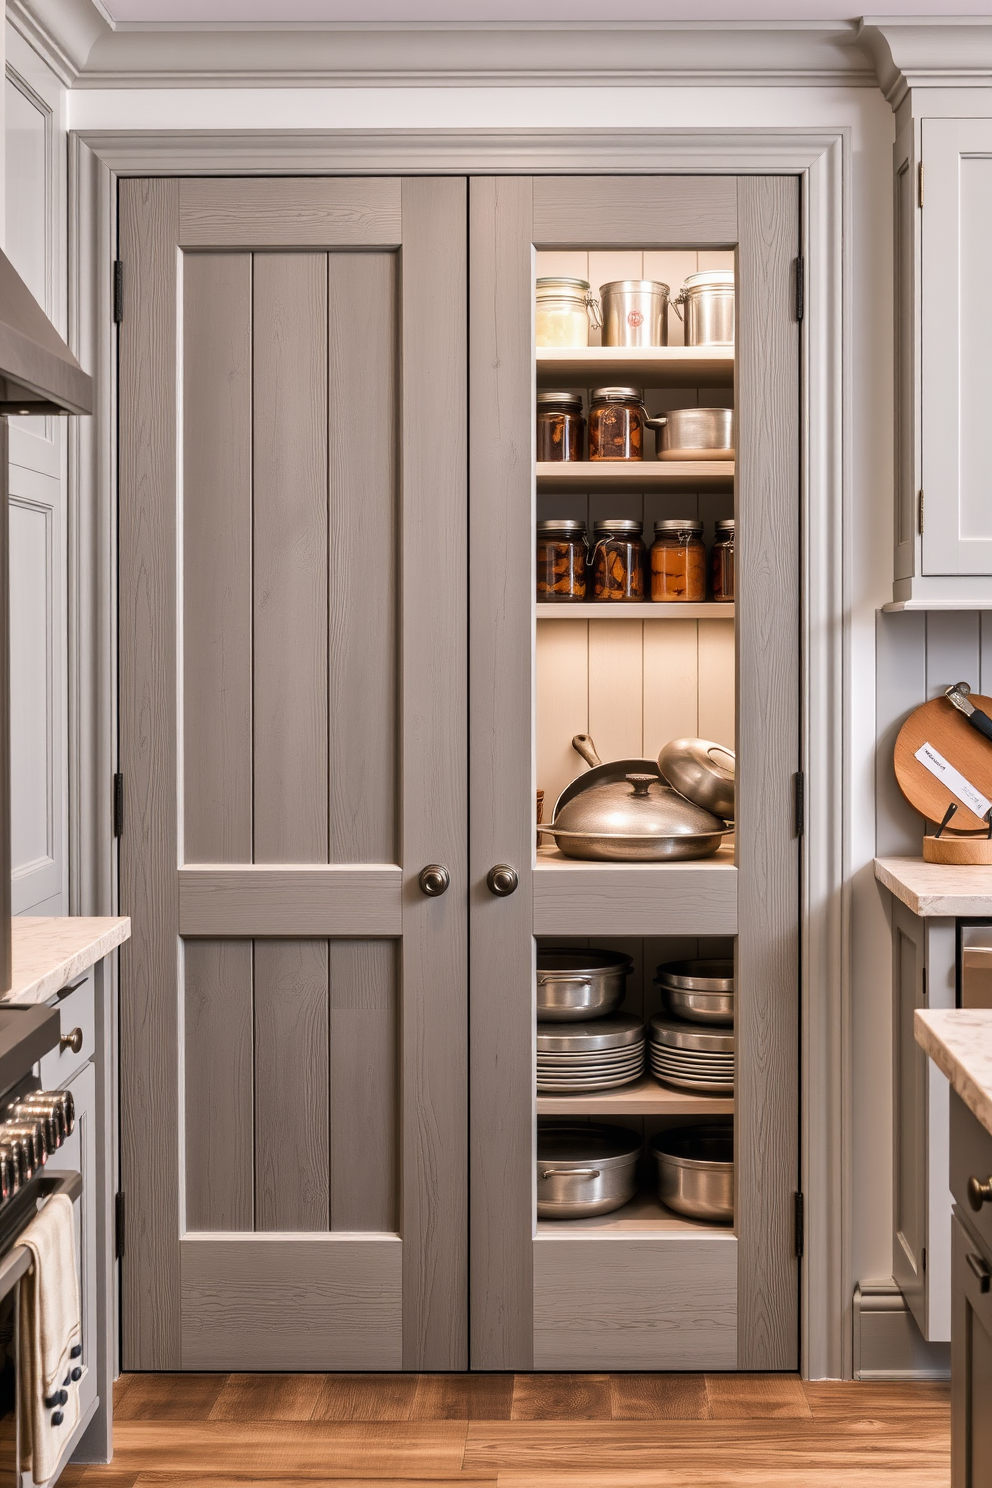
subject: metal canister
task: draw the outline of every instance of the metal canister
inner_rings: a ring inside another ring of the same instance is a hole
[[[600,289],[603,321],[602,344],[606,346],[623,347],[666,346],[668,342],[668,311],[670,292],[669,285],[657,281],[637,280],[619,280],[602,285]]]
[[[713,269],[698,272],[688,276],[679,295],[674,302],[676,312],[683,316],[685,324],[685,344],[689,346],[733,346],[735,338],[735,271],[728,269]]]

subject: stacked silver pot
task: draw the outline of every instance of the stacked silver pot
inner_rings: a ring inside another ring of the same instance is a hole
[[[630,957],[617,952],[585,949],[543,948],[538,953],[537,982],[537,1090],[544,1094],[578,1094],[618,1087],[639,1078],[643,1074],[646,1038],[642,1020],[616,1012],[625,995],[626,979],[633,969]]]
[[[659,965],[654,983],[659,986],[666,1011],[650,1020],[650,1062],[652,1074],[659,1082],[678,1090],[709,1095],[733,1095],[734,1083],[735,1036],[734,1031],[734,962],[722,959],[697,959]]]

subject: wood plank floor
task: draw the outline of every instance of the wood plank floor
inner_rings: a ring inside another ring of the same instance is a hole
[[[946,1488],[949,1483],[949,1389],[943,1384],[805,1383],[792,1375],[275,1375],[137,1374],[122,1377],[115,1393],[115,1460],[109,1467],[70,1467],[60,1481],[67,1488],[294,1488],[422,1488],[425,1483],[486,1485],[490,1488],[919,1488]]]

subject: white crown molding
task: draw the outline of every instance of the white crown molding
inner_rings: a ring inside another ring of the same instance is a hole
[[[185,25],[113,24],[97,0],[7,0],[7,15],[70,87],[96,88],[292,86],[609,86],[613,85],[754,86],[874,86],[875,76],[854,22],[796,23],[524,23],[327,25]]]
[[[992,84],[992,17],[883,17],[865,16],[859,29],[859,39],[872,58],[880,87],[893,108],[897,110],[911,90],[933,88],[989,88]]]

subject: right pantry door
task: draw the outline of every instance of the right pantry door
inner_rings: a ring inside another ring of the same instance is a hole
[[[794,176],[477,177],[470,182],[470,848],[471,1362],[474,1369],[796,1369],[799,1343],[796,1195],[799,1185],[799,855],[794,794],[800,762],[800,337],[794,284],[800,241],[800,181]],[[647,1022],[659,1009],[655,966],[687,957],[734,956],[734,1089],[717,1096],[666,1087],[647,1074],[626,1086],[582,1094],[536,1093],[535,952],[563,944],[625,951],[633,960],[624,1010]],[[565,858],[548,836],[535,846],[535,789],[544,789],[546,817],[563,787],[584,769],[570,740],[591,733],[602,759],[652,760],[670,739],[689,735],[736,749],[736,836],[703,860],[626,864]],[[548,605],[535,602],[535,522],[554,519],[641,521],[649,547],[655,520],[700,519],[708,547],[718,520],[736,519],[735,602]],[[668,282],[674,299],[688,274],[714,266],[735,270],[736,340],[729,348],[685,346],[682,322],[670,312],[670,345],[629,351],[601,347],[535,347],[535,279],[562,274],[600,285],[629,278]],[[734,407],[736,459],[689,464],[654,460],[654,437],[646,434],[642,461],[535,465],[535,392],[578,392],[586,413],[593,388],[618,384],[642,389],[649,415],[694,406]],[[638,1194],[625,1207],[594,1219],[538,1220],[536,1205],[536,1137],[543,1122],[562,1119],[622,1126],[644,1138]],[[734,1222],[715,1224],[688,1218],[659,1203],[650,1142],[671,1128],[713,1123],[734,1127]]]

